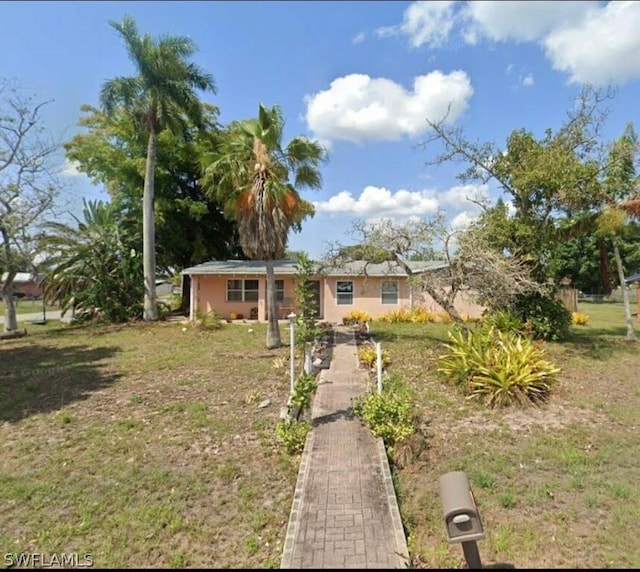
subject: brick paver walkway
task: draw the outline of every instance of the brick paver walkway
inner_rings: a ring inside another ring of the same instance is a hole
[[[366,391],[367,373],[358,368],[357,349],[353,333],[339,327],[335,333],[335,342],[330,368],[321,372],[312,410],[313,426],[303,452],[283,553],[281,568],[405,568],[408,564],[408,551],[384,446],[381,439],[373,437],[370,432],[350,411],[352,399]]]

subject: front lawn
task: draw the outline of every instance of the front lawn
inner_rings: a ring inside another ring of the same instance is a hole
[[[414,565],[435,568],[458,567],[463,560],[460,544],[447,545],[439,492],[439,477],[449,471],[462,470],[468,474],[484,524],[486,539],[477,542],[484,565],[509,564],[519,568],[632,568],[640,565],[640,538],[632,533],[640,516],[638,412],[640,408],[640,345],[624,341],[624,313],[621,304],[582,304],[579,310],[591,316],[587,326],[573,326],[571,339],[563,344],[547,344],[547,357],[564,370],[548,404],[536,409],[487,410],[480,404],[466,400],[457,389],[436,375],[437,357],[443,353],[442,343],[446,340],[447,326],[372,323],[372,333],[391,357],[390,371],[398,374],[415,391],[423,439],[414,439],[396,451],[398,462],[394,474]],[[640,335],[640,321],[635,322]]]
[[[25,338],[0,342],[2,377],[0,390],[0,553],[91,554],[95,567],[207,567],[232,568],[279,567],[299,461],[285,454],[274,443],[274,429],[288,392],[287,346],[270,352],[264,349],[266,331],[263,325],[224,325],[221,330],[205,332],[180,324],[160,323],[104,327],[48,327]]]

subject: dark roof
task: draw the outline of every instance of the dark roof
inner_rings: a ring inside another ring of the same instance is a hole
[[[328,276],[354,276],[367,274],[369,276],[385,276],[389,275],[406,276],[405,271],[394,262],[386,262],[375,264],[360,260],[345,263],[338,266],[318,262],[314,263],[317,270]],[[229,260],[225,261],[210,261],[183,270],[181,274],[194,275],[222,275],[255,274],[262,275],[266,274],[266,266],[264,261],[242,260]],[[291,260],[275,260],[274,265],[275,275],[295,275],[297,271],[297,261]],[[439,261],[426,261],[414,262],[407,262],[415,273],[444,268],[446,264]]]

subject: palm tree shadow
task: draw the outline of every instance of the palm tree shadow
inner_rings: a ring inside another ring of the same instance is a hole
[[[32,345],[3,348],[3,379],[0,383],[0,421],[15,422],[37,414],[60,410],[72,403],[86,399],[93,393],[114,383],[121,375],[102,371],[102,361],[113,356],[120,350],[116,347],[92,347],[80,344],[61,348]]]

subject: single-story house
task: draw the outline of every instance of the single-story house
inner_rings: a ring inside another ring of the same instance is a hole
[[[13,292],[15,296],[29,298],[37,299],[41,298],[43,293],[42,282],[42,276],[26,272],[18,272],[15,277],[12,284],[13,288]],[[1,276],[0,284],[4,284],[4,283],[8,276],[7,271]]]
[[[316,293],[316,301],[319,312],[319,319],[338,324],[348,312],[355,309],[365,311],[375,318],[389,311],[413,307],[416,294],[410,286],[407,273],[394,263],[367,264],[363,261],[354,261],[340,266],[318,267],[318,271],[311,284]],[[264,261],[231,260],[227,261],[211,261],[186,269],[181,273],[191,278],[190,307],[190,319],[214,310],[224,318],[241,315],[245,318],[266,321],[267,314],[266,291],[266,266]],[[295,288],[297,269],[296,260],[277,260],[274,264],[279,319],[285,319],[288,314],[295,310]],[[456,308],[463,314],[474,317],[480,316],[484,309],[462,296],[456,302]],[[410,262],[413,273],[433,271],[444,268],[443,262]],[[427,295],[423,295],[418,304],[436,313],[442,309]]]
[[[636,291],[637,299],[637,305],[636,316],[640,319],[640,273],[627,277],[625,280],[626,284],[629,284],[637,282],[638,286]]]

